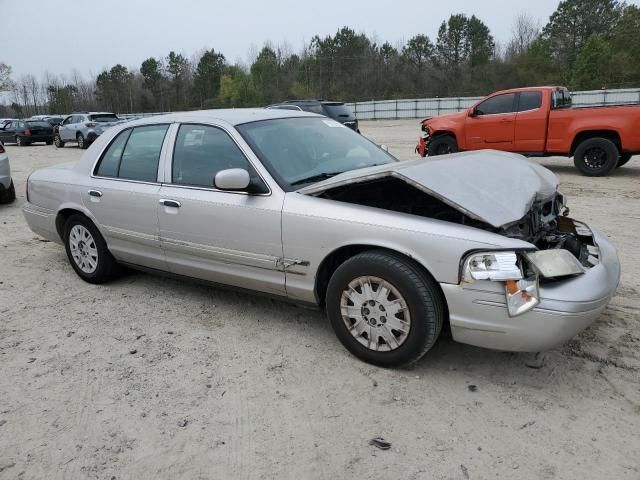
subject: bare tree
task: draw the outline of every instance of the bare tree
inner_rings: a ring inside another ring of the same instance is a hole
[[[13,88],[13,83],[10,77],[12,70],[10,66],[4,63],[0,62],[0,92],[5,91],[9,91]]]
[[[527,51],[528,48],[531,44],[540,34],[540,26],[538,20],[528,14],[523,12],[518,15],[512,27],[512,38],[507,47],[506,52],[507,57],[512,57],[520,55]]]

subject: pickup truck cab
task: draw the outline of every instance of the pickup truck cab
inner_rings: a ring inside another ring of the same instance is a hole
[[[576,168],[587,176],[603,176],[628,162],[632,155],[640,153],[640,106],[631,105],[585,107],[576,108],[571,106],[571,96],[565,87],[534,87],[507,90],[495,92],[464,111],[446,115],[426,118],[421,121],[422,134],[416,149],[421,156],[431,156],[467,150],[492,149],[520,153],[527,156],[544,156],[557,155],[573,157]]]

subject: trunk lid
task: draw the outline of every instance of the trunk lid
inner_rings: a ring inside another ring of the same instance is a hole
[[[559,182],[554,173],[536,163],[517,154],[487,150],[439,156],[434,158],[404,161],[350,171],[300,189],[299,193],[309,195],[317,195],[330,189],[354,183],[360,183],[388,176],[394,176],[435,197],[472,218],[482,221],[498,228],[522,219],[531,208],[534,202],[550,198],[556,193]]]

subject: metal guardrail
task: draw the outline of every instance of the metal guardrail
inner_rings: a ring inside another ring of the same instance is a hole
[[[398,119],[413,119],[439,115],[461,111],[466,109],[485,97],[447,97],[441,98],[405,99],[346,103],[359,120]],[[598,90],[571,92],[573,106],[580,107],[631,104],[640,104],[640,88],[632,89]]]

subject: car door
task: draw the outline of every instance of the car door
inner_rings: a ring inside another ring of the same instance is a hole
[[[7,123],[4,129],[0,131],[0,139],[5,143],[11,142],[15,141],[15,129],[18,122],[12,121]]]
[[[520,152],[532,152],[537,153],[544,152],[546,141],[548,116],[549,108],[542,108],[543,95],[542,91],[523,91],[518,94],[516,120],[514,138],[514,150]]]
[[[165,138],[170,124],[154,124],[125,129],[115,137],[101,155],[86,191],[82,192],[84,204],[95,218],[114,257],[120,261],[166,271],[166,265],[158,234],[158,196],[160,188],[159,165],[161,156],[166,154]]]
[[[230,127],[185,123],[179,126],[172,150],[174,155],[165,164],[166,183],[161,188],[158,214],[161,243],[164,249],[169,270],[174,273],[228,285],[280,295],[285,294],[285,280],[282,262],[281,215],[284,196],[280,191],[271,191],[248,158],[252,153],[240,136]],[[213,181],[217,172],[231,168],[248,169],[256,186],[252,195],[245,191],[223,191],[216,188]]]
[[[58,133],[61,140],[66,141],[73,139],[70,135],[71,128],[70,127],[74,117],[73,115],[66,117],[62,124],[58,128]]]
[[[516,93],[507,93],[493,96],[478,104],[470,115],[465,120],[465,131],[466,149],[471,150],[488,148],[502,150],[511,150],[513,144],[516,114],[515,109]]]

